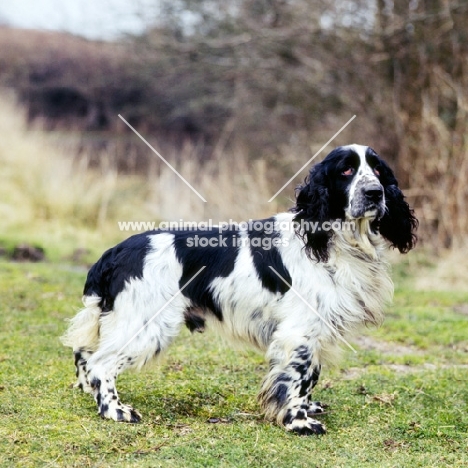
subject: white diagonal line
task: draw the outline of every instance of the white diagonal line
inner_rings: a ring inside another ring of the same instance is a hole
[[[315,308],[311,306],[309,302],[301,296],[299,292],[293,288],[293,286],[286,281],[272,266],[269,266],[270,269],[289,287],[291,291],[295,293],[307,306],[311,311],[315,314],[333,331],[337,333],[339,339],[345,343],[354,353],[358,352],[341,336],[336,328],[332,325],[327,322],[318,312]]]
[[[206,266],[202,266],[199,271],[176,292],[145,324],[134,334],[130,340],[126,342],[124,346],[121,347],[117,354],[119,354],[148,326],[148,324],[152,322],[168,305],[174,301],[177,296],[179,296],[186,287],[206,268]]]
[[[267,201],[270,203],[296,176],[314,160],[329,143],[335,139],[356,117],[356,115],[349,119],[347,123],[341,127],[341,129],[332,136],[318,151],[314,154],[312,158],[307,161],[285,184]]]
[[[207,202],[205,198],[181,175],[158,151],[152,147],[152,145],[127,121],[118,113],[118,116],[137,136],[157,155],[176,175],[205,203]]]

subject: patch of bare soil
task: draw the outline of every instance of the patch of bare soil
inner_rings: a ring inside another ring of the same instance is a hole
[[[382,368],[393,371],[398,374],[405,374],[416,373],[426,371],[446,370],[447,369],[468,370],[468,364],[451,365],[447,364],[437,365],[429,363],[427,363],[420,365],[411,365],[391,364],[379,366]],[[367,367],[353,367],[343,371],[343,378],[346,380],[354,380],[362,377],[367,371]]]
[[[468,304],[467,303],[463,304],[457,305],[453,307],[453,311],[459,314],[466,315],[468,315]]]
[[[369,336],[360,336],[353,340],[358,345],[360,349],[367,350],[374,350],[379,352],[383,354],[388,354],[400,356],[403,355],[419,355],[424,354],[424,352],[414,347],[408,346],[393,342],[389,342],[381,341],[375,339]]]
[[[380,341],[368,336],[360,336],[353,341],[361,350],[373,350],[385,355],[401,356],[406,355],[424,355],[424,351],[413,347],[391,342]],[[399,374],[404,374],[441,369],[468,369],[468,365],[453,365],[445,364],[437,365],[429,363],[419,365],[387,364],[380,366]],[[367,371],[367,367],[351,367],[343,371],[343,378],[347,380],[353,380],[362,377]]]

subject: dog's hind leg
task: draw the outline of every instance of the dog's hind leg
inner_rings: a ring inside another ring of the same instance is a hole
[[[101,312],[99,305],[100,298],[95,296],[83,296],[83,302],[85,306],[70,322],[70,325],[66,333],[62,338],[62,341],[65,346],[70,346],[73,350],[77,381],[74,386],[79,388],[88,393],[92,392],[88,381],[86,377],[87,369],[87,361],[99,345],[99,319]]]
[[[88,393],[92,393],[92,389],[86,376],[87,374],[87,362],[90,357],[94,354],[90,351],[82,348],[79,348],[73,351],[74,356],[74,360],[76,369],[76,373],[77,381],[74,386],[80,388],[83,392]]]
[[[99,347],[88,359],[86,364],[87,372],[87,380],[90,384],[94,398],[98,406],[98,412],[101,417],[126,422],[138,422],[141,418],[141,414],[131,406],[123,404],[119,398],[116,387],[116,381],[119,374],[129,368],[139,369],[156,358],[167,348],[179,331],[184,320],[183,307],[175,301],[159,313],[157,307],[146,310],[142,307],[138,312],[129,306],[129,301],[123,301],[120,305],[115,305],[114,310],[102,315],[100,319],[100,340]]]

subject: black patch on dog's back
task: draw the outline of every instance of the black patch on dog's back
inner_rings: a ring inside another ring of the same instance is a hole
[[[145,257],[149,248],[149,233],[143,233],[132,236],[116,246],[106,251],[98,261],[88,272],[87,280],[84,287],[84,295],[89,296],[95,295],[101,298],[99,305],[103,313],[112,311],[115,298],[124,288],[127,281],[134,278],[141,279],[143,275],[143,270]]]
[[[248,233],[250,249],[256,271],[263,287],[273,293],[285,293],[291,288],[269,267],[271,266],[290,286],[292,281],[291,277],[283,262],[278,249],[273,243],[280,242],[279,232],[273,229],[275,218],[270,218],[253,222],[252,228]],[[255,229],[256,223],[263,223],[264,229]]]
[[[183,289],[182,294],[190,300],[192,306],[211,311],[219,320],[223,320],[222,311],[210,288],[212,281],[216,278],[229,276],[233,271],[238,252],[238,233],[232,229],[221,234],[217,231],[192,231],[174,232],[174,245],[177,259],[182,264],[183,270],[182,276],[179,282],[179,287]],[[205,269],[185,287],[184,287],[200,270],[205,265]],[[209,244],[204,246],[205,240]]]

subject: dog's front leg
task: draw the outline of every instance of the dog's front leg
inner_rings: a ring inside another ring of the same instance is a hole
[[[320,372],[320,364],[314,364],[312,348],[306,343],[298,345],[288,352],[277,342],[273,342],[269,349],[268,355],[270,359],[270,371],[263,383],[259,398],[268,419],[274,419],[288,430],[293,431],[301,435],[320,434],[325,433],[326,429],[324,425],[311,417],[312,414],[323,412],[319,402],[310,403],[310,393],[313,387],[317,384]]]

